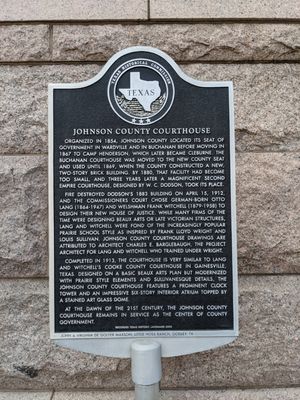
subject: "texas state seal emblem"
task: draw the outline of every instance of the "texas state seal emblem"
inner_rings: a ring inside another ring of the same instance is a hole
[[[109,81],[108,88],[108,97],[111,107],[118,116],[125,121],[137,125],[147,125],[152,124],[165,116],[171,107],[173,102],[175,93],[173,81],[169,73],[163,66],[152,60],[141,58],[128,61],[117,68],[112,75]]]

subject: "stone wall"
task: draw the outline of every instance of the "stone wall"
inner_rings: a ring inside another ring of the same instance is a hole
[[[175,59],[186,73],[201,80],[233,80],[235,96],[237,167],[238,255],[240,281],[240,337],[230,345],[212,351],[163,360],[163,399],[235,400],[295,400],[300,398],[300,252],[299,247],[300,225],[300,112],[300,0],[239,1],[235,0],[130,0],[69,0],[64,2],[56,0],[2,0],[0,6],[0,187],[1,197],[0,220],[0,399],[43,399],[47,400],[108,399],[132,399],[132,392],[119,392],[132,389],[129,361],[95,356],[56,347],[50,343],[48,323],[47,222],[47,84],[51,82],[76,82],[93,77],[109,57],[122,48],[134,45],[149,45],[165,51]],[[102,391],[91,394],[85,390]]]

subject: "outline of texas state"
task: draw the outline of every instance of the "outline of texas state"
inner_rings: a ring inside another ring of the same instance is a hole
[[[161,89],[158,81],[145,81],[140,78],[140,72],[130,72],[130,88],[120,89],[119,90],[124,96],[127,100],[131,100],[135,97],[141,105],[145,111],[151,111],[151,104],[159,97],[161,93]]]

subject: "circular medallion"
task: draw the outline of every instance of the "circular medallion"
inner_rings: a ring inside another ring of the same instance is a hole
[[[172,105],[175,93],[173,81],[168,71],[161,65],[151,60],[140,58],[129,60],[116,69],[109,80],[108,89],[108,99],[113,110],[121,119],[132,124],[139,125],[147,125],[152,124],[165,116]]]

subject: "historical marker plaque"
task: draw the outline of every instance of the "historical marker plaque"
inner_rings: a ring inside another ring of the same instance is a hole
[[[233,106],[231,82],[201,82],[187,77],[167,55],[155,49],[140,47],[122,51],[112,58],[97,76],[89,81],[75,84],[51,84],[49,91],[49,118],[50,136],[49,145],[50,209],[51,332],[52,339],[78,339],[155,337],[160,338],[219,337],[234,338],[237,334],[237,297]]]

